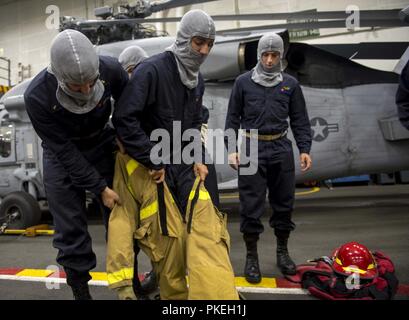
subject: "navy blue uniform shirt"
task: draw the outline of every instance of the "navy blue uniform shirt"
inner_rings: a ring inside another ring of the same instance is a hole
[[[75,186],[88,190],[99,195],[107,185],[105,180],[84,156],[81,149],[81,144],[91,137],[98,138],[99,134],[103,132],[108,122],[112,110],[111,103],[112,96],[117,102],[128,80],[128,75],[115,58],[99,56],[100,64],[99,68],[100,78],[104,85],[105,91],[98,105],[88,113],[82,114],[76,114],[67,110],[57,101],[56,92],[58,85],[56,78],[45,69],[38,74],[31,82],[24,95],[26,109],[35,130],[42,141],[43,148],[52,152],[62,164],[69,174],[72,181]]]
[[[236,138],[240,128],[247,130],[254,129],[258,129],[258,134],[267,135],[272,135],[281,133],[288,129],[288,123],[287,119],[289,118],[292,131],[298,148],[301,153],[309,153],[311,148],[311,129],[304,98],[298,82],[295,78],[287,74],[283,73],[283,81],[275,87],[265,87],[256,83],[251,79],[252,71],[249,71],[238,77],[235,82],[230,97],[226,122],[225,129],[234,129],[236,133]]]
[[[129,155],[147,167],[156,170],[162,168],[164,164],[153,164],[150,158],[150,153],[155,143],[150,141],[150,135],[153,130],[161,128],[168,131],[172,142],[173,121],[181,121],[182,132],[188,129],[196,129],[200,132],[202,121],[201,98],[203,82],[201,78],[198,87],[189,89],[181,82],[174,55],[170,52],[165,52],[150,57],[137,66],[116,107],[112,119],[118,135]]]

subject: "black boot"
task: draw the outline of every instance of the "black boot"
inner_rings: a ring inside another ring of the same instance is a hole
[[[156,290],[158,289],[158,286],[156,274],[153,269],[148,273],[146,274],[144,279],[140,282],[138,277],[138,283],[134,283],[134,290],[138,300],[150,300],[149,294],[151,294]]]
[[[288,251],[288,242],[290,231],[275,230],[275,234],[277,239],[277,265],[281,271],[284,275],[295,275],[296,273],[296,266],[292,259],[290,257]]]
[[[149,294],[150,294],[149,290],[143,290],[148,284],[148,289],[149,289],[149,285],[152,283],[151,279],[147,278],[145,275],[145,279],[141,282],[138,275],[138,258],[137,258],[140,251],[137,240],[134,240],[134,275],[132,283],[134,293],[137,298],[137,300],[150,300]],[[155,279],[155,288],[157,287],[156,282],[156,276]],[[150,272],[153,273],[153,270]]]
[[[89,289],[88,283],[76,283],[78,284],[73,284],[71,287],[74,297],[75,300],[92,300],[92,298],[90,294]]]
[[[250,283],[260,283],[262,278],[260,270],[259,265],[257,250],[257,242],[259,238],[258,234],[242,234],[246,245],[247,252],[246,257],[246,262],[244,272],[246,280]]]
[[[145,277],[141,283],[140,292],[143,294],[147,295],[153,293],[158,287],[156,274],[153,269],[150,272],[145,275]]]

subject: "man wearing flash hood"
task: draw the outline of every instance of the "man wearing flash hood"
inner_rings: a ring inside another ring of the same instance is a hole
[[[96,257],[92,249],[91,240],[87,227],[86,210],[86,190],[94,193],[104,206],[104,222],[107,227],[109,211],[119,200],[118,195],[111,189],[114,169],[115,132],[108,124],[111,111],[111,98],[118,100],[128,80],[128,76],[116,59],[97,55],[92,43],[80,32],[68,29],[58,34],[53,41],[50,54],[51,58],[50,66],[42,71],[33,79],[24,95],[27,112],[35,130],[42,141],[44,182],[49,207],[55,226],[54,247],[58,249],[57,262],[64,267],[67,277],[67,283],[73,290],[74,298],[80,300],[91,299],[87,283],[91,278],[89,271],[96,266]]]

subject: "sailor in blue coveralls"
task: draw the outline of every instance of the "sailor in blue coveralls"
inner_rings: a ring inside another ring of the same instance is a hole
[[[151,157],[151,151],[155,144],[150,138],[152,132],[158,129],[162,129],[169,133],[171,143],[176,135],[173,129],[174,122],[180,123],[182,133],[187,130],[192,129],[199,134],[203,123],[201,95],[204,91],[200,67],[207,57],[213,45],[215,34],[215,29],[213,21],[206,13],[200,10],[191,10],[183,16],[177,34],[176,40],[165,52],[152,56],[141,63],[135,70],[113,114],[113,122],[118,133],[119,138],[128,154],[149,169],[153,179],[159,184],[165,180],[172,192],[181,212],[185,214],[190,192],[197,174],[204,182],[208,173],[207,167],[203,162],[187,163],[183,160],[179,164],[175,159],[175,154],[180,154],[187,143],[182,142],[181,148],[171,145],[170,150],[170,163],[166,164]]]
[[[258,63],[254,69],[240,76],[236,80],[231,94],[226,121],[225,129],[233,129],[237,133],[240,127],[245,130],[244,142],[249,143],[250,139],[257,139],[258,147],[258,163],[257,172],[252,175],[240,174],[240,167],[239,154],[233,150],[229,155],[229,162],[232,167],[239,170],[238,184],[239,190],[241,222],[240,228],[247,248],[246,263],[244,272],[247,280],[252,283],[257,283],[261,281],[257,250],[257,242],[264,229],[260,219],[263,214],[267,189],[270,204],[273,210],[269,225],[274,229],[277,240],[277,264],[283,274],[295,274],[297,268],[288,253],[287,243],[290,233],[296,227],[290,218],[293,208],[295,188],[295,172],[292,143],[286,136],[288,125],[288,117],[300,154],[301,167],[303,171],[310,169],[312,163],[309,154],[311,146],[311,129],[303,95],[297,80],[289,75],[282,72],[281,61],[284,51],[283,41],[276,33],[270,33],[260,39],[258,47]],[[255,136],[249,134],[249,129],[257,129],[259,133]]]
[[[119,200],[118,195],[111,189],[114,169],[115,133],[108,123],[111,112],[111,96],[117,102],[128,80],[128,76],[116,59],[108,57],[98,57],[92,44],[82,33],[74,30],[65,30],[56,36],[51,47],[51,64],[33,79],[24,95],[27,111],[37,135],[42,139],[44,182],[49,208],[54,220],[55,232],[53,246],[58,249],[57,262],[63,266],[67,276],[67,284],[72,288],[75,299],[91,299],[87,283],[91,278],[89,271],[96,266],[96,257],[92,249],[91,238],[87,228],[86,205],[86,190],[93,192],[104,205],[104,223],[107,225],[110,210]]]

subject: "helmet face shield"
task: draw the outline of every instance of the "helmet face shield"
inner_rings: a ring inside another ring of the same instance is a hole
[[[372,279],[376,277],[378,273],[376,263],[374,258],[369,250],[363,245],[356,242],[350,242],[343,245],[336,250],[333,255],[333,262],[332,267],[335,272],[344,276],[349,276],[354,273],[359,275],[360,278],[365,279]]]

